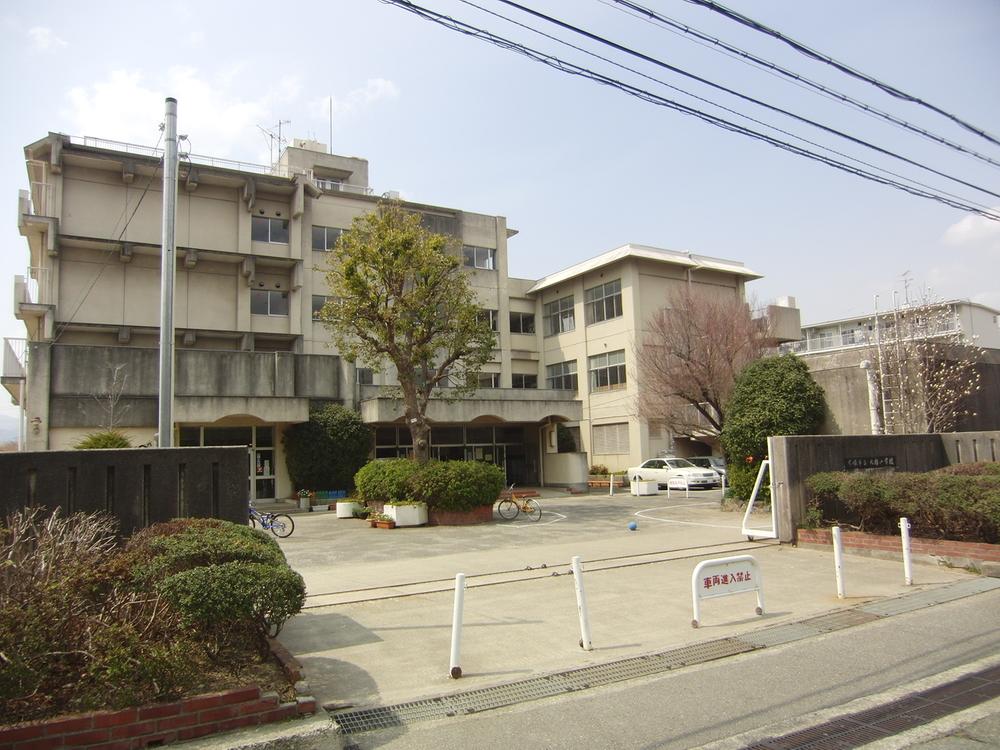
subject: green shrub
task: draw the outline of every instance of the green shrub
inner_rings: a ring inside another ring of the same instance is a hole
[[[372,438],[370,429],[356,412],[335,403],[310,413],[309,421],[291,426],[284,432],[283,439],[287,469],[294,485],[300,488],[324,490],[354,490],[354,476],[370,457]]]
[[[743,466],[747,458],[753,459],[754,469],[767,455],[766,441],[769,436],[812,434],[821,426],[826,407],[823,390],[814,380],[805,364],[792,353],[777,357],[767,357],[748,364],[737,376],[732,393],[725,407],[725,422],[721,438],[727,459],[727,465],[732,467]],[[728,476],[732,496],[748,501],[754,483],[746,477]],[[741,470],[737,469],[730,475],[739,475]]]
[[[933,473],[938,474],[964,476],[1000,475],[1000,462],[978,462],[966,464],[956,464],[937,469]]]
[[[277,543],[262,531],[216,519],[179,519],[146,528],[131,539],[127,548],[132,564],[131,577],[141,583],[158,581],[185,570],[237,561],[259,563],[278,567],[286,565],[284,555]]]
[[[1000,541],[1000,475],[989,473],[973,474],[938,471],[923,473],[856,473],[834,472],[816,474],[805,481],[821,505],[833,500],[840,500],[852,515],[851,521],[867,532],[897,535],[899,518],[905,517],[909,519],[913,536],[993,543]]]
[[[493,464],[476,461],[431,461],[426,464],[410,480],[411,499],[426,502],[429,508],[451,511],[465,511],[494,503],[506,483],[503,470]]]
[[[304,602],[305,588],[302,577],[286,565],[277,566],[255,562],[233,561],[179,572],[160,582],[157,589],[164,599],[179,611],[184,623],[214,638],[217,650],[237,639],[251,637],[262,650],[266,650],[266,639],[277,635],[288,618],[300,611]]]
[[[75,449],[83,450],[98,449],[114,449],[131,448],[132,444],[128,436],[116,430],[105,430],[87,434],[83,439],[74,446]]]
[[[595,464],[589,468],[589,474],[595,476],[605,476],[609,475],[609,471],[607,467],[603,465],[599,465]]]
[[[740,463],[727,465],[727,495],[745,502],[750,499],[759,471],[759,462],[748,463],[744,461]],[[769,477],[765,475],[757,498],[759,502],[770,502],[770,488]]]
[[[409,481],[420,469],[420,464],[413,460],[404,458],[373,460],[360,469],[354,477],[358,497],[363,501],[395,502],[411,499]]]

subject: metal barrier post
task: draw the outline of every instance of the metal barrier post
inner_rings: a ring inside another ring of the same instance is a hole
[[[841,535],[841,530],[839,526],[835,526],[832,530],[832,538],[834,550],[835,569],[836,577],[838,598],[842,599],[845,598],[845,589],[843,575],[843,553]]]
[[[460,573],[455,576],[455,591],[450,660],[450,676],[456,679],[462,677],[462,670],[459,664],[459,658],[464,600],[465,580],[465,574]]]
[[[609,472],[609,479],[610,477],[609,486],[609,496],[614,496],[614,472]]]
[[[584,650],[588,651],[592,650],[592,645],[589,622],[589,618],[586,601],[582,572],[581,556],[574,556],[571,560],[571,567],[573,574],[578,608],[581,636],[579,644]]]
[[[901,532],[902,548],[902,552],[904,568],[904,577],[905,585],[909,586],[913,583],[912,570],[912,565],[910,545],[910,524],[907,517],[901,517],[899,524]]]

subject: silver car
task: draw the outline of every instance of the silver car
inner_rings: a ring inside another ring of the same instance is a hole
[[[664,458],[648,459],[639,466],[626,469],[630,481],[640,480],[657,481],[659,487],[673,489],[721,487],[721,475],[712,469],[704,469],[695,465],[684,459],[672,457]]]

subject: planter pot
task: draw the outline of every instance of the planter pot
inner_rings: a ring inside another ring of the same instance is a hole
[[[355,512],[361,509],[361,504],[353,501],[339,501],[336,505],[337,518],[353,518]]]
[[[379,528],[388,529],[392,529],[396,527],[396,521],[378,521],[374,524]]]
[[[419,526],[428,524],[428,513],[426,504],[421,503],[416,505],[395,505],[386,503],[384,507],[383,512],[394,519],[396,525],[401,527],[408,526]]]
[[[308,511],[311,510],[311,500],[309,496],[305,497],[299,497],[299,509]]]
[[[631,483],[631,494],[637,496],[654,495],[658,494],[658,481],[638,480],[633,480]]]

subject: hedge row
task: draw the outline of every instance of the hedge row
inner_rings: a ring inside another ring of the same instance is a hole
[[[467,511],[477,507],[492,505],[504,487],[504,472],[496,465],[475,461],[431,461],[421,465],[410,459],[399,458],[373,461],[365,465],[354,477],[359,498],[364,501],[398,502],[417,501],[426,503],[428,507],[444,511]]]
[[[864,531],[883,534],[898,533],[899,517],[909,518],[912,535],[928,538],[943,538],[961,541],[1000,543],[1000,464],[969,464],[965,468],[953,467],[926,473],[866,473],[827,472],[814,475],[805,480],[826,520],[835,520],[828,518],[834,501],[839,501]]]

